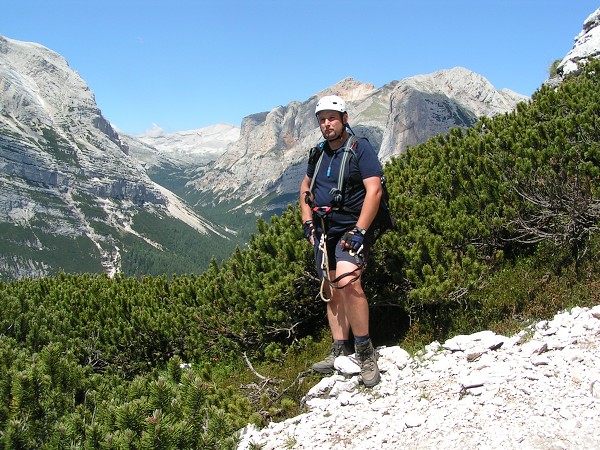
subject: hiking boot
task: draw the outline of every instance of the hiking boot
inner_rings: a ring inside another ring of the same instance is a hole
[[[361,369],[361,373],[363,384],[367,387],[374,387],[380,380],[380,374],[377,362],[377,356],[371,340],[355,345],[356,355],[356,359]]]
[[[328,356],[323,360],[312,365],[313,370],[320,373],[327,374],[334,372],[335,369],[334,364],[336,358],[341,355],[347,356],[353,353],[353,350],[349,344],[341,344],[334,342],[332,346],[331,350]]]

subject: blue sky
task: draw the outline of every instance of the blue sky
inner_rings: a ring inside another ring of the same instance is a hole
[[[295,1],[247,0],[5,0],[0,10],[0,34],[13,39],[39,43],[61,54],[89,85],[104,116],[127,134],[138,135],[156,125],[169,132],[199,128],[223,122],[239,125],[245,116],[275,108],[295,100],[302,101],[347,77],[379,87],[391,81],[461,65],[482,75],[498,89],[507,88],[529,96],[547,79],[547,69],[554,60],[562,58],[572,47],[585,19],[600,6],[600,2],[588,0],[344,0],[299,0]]]

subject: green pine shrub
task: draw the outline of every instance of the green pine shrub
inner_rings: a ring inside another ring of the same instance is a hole
[[[312,249],[302,235],[299,209],[291,206],[279,216],[257,222],[257,230],[244,249],[238,248],[223,263],[213,259],[204,273],[136,277],[62,273],[53,277],[0,283],[0,448],[96,449],[101,448],[235,448],[237,431],[249,422],[259,425],[300,413],[302,394],[319,379],[307,369],[330,345],[324,303],[319,298]],[[412,148],[384,166],[396,227],[376,242],[363,281],[371,305],[372,337],[379,343],[398,344],[413,349],[432,341],[489,328],[508,334],[529,323],[574,305],[589,306],[600,297],[598,278],[600,158],[599,146],[600,62],[594,62],[555,89],[543,87],[512,113],[478,121],[471,129],[455,129]]]
[[[439,327],[430,337],[441,336],[454,328],[453,317],[462,316],[458,312],[469,307],[471,296],[487,286],[495,273],[513,265],[517,259],[530,257],[541,248],[553,253],[555,272],[574,263],[577,269],[583,261],[593,256],[591,245],[600,221],[599,187],[600,171],[599,85],[598,61],[593,61],[579,75],[570,77],[556,89],[545,86],[535,93],[531,102],[519,104],[515,112],[490,118],[483,118],[473,127],[465,130],[455,129],[412,148],[385,166],[391,198],[391,207],[397,220],[396,229],[383,236],[375,251],[373,272],[367,278],[379,286],[372,289],[373,303],[396,304],[414,321],[429,322],[428,329]]]

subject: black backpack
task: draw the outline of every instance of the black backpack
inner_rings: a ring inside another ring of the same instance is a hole
[[[333,196],[334,205],[332,205],[335,209],[352,213],[359,214],[360,212],[344,206],[344,178],[345,168],[349,163],[350,159],[355,156],[355,149],[360,138],[350,135],[343,149],[343,153],[338,178],[337,188],[333,188],[330,192]],[[391,214],[389,206],[389,193],[387,189],[385,176],[381,176],[382,194],[377,214],[371,225],[376,237],[378,237],[388,230],[393,229],[395,221]],[[309,155],[309,162],[315,164],[314,174],[309,187],[310,195],[314,195],[314,183],[322,161],[323,152],[325,143],[321,142],[318,146],[311,148]]]

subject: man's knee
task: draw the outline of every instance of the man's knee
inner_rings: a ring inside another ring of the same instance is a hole
[[[339,281],[338,286],[338,290],[341,291],[343,298],[351,298],[360,297],[364,296],[364,292],[359,278],[358,279],[354,276],[349,275]]]

